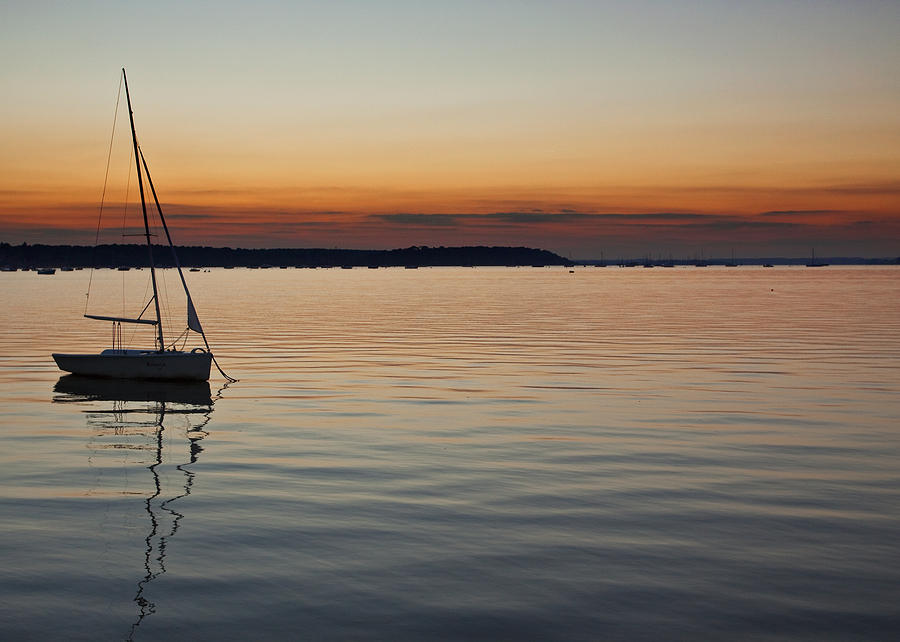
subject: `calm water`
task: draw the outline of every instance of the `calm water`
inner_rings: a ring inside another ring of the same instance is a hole
[[[469,640],[889,640],[900,627],[900,268],[654,269],[547,269],[218,270],[188,275],[201,317],[224,369],[241,380],[226,387],[217,373],[208,386],[108,386],[60,377],[49,352],[98,350],[110,342],[107,324],[81,319],[89,273],[0,273],[0,639],[139,640]],[[134,313],[149,273],[97,271],[92,285],[91,312],[119,313],[122,281],[138,290],[125,304]]]

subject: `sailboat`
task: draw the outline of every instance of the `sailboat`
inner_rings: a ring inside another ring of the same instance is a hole
[[[122,72],[129,115],[134,158],[137,174],[144,228],[143,235],[148,249],[152,296],[137,317],[84,314],[85,318],[111,322],[113,326],[112,347],[97,354],[73,354],[53,353],[52,356],[60,369],[77,375],[123,379],[136,379],[186,381],[208,381],[212,365],[215,361],[192,300],[143,154],[138,144],[126,74],[123,67]],[[202,337],[204,346],[185,351],[166,345],[163,332],[156,269],[154,263],[144,184],[144,176],[150,189],[162,227],[168,240],[186,297],[187,327],[185,333],[194,332]],[[155,346],[147,349],[125,349],[122,339],[122,324],[153,325],[155,332]],[[155,314],[153,318],[144,318],[144,314],[152,307]],[[223,376],[232,380],[219,369]]]
[[[806,264],[806,267],[823,267],[829,264],[817,262],[815,256],[815,250],[813,247],[811,257],[811,262]]]

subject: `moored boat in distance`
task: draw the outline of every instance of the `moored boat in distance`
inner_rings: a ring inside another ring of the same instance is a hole
[[[826,263],[818,263],[816,260],[814,247],[811,254],[811,262],[806,264],[806,267],[823,267],[829,265]]]

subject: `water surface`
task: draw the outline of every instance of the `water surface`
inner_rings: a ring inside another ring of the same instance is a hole
[[[497,268],[306,270],[216,270],[188,274],[197,308],[220,362],[239,382],[227,386],[217,374],[206,386],[118,386],[61,377],[48,353],[99,350],[111,341],[107,324],[82,319],[89,273],[0,273],[0,552],[0,638],[96,640],[246,639],[649,640],[661,639],[888,640],[900,629],[900,274],[898,268],[741,269]],[[147,272],[96,271],[91,284],[91,311],[111,313],[133,310],[146,291]],[[185,325],[172,301],[173,336]]]

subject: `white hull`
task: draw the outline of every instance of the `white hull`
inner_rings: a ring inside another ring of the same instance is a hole
[[[99,354],[60,354],[56,353],[52,355],[60,369],[77,375],[123,379],[180,380],[205,381],[209,379],[212,355],[207,352],[186,352],[174,351],[164,352],[137,350],[105,350]]]

